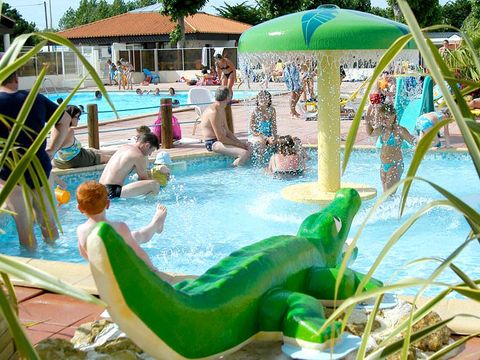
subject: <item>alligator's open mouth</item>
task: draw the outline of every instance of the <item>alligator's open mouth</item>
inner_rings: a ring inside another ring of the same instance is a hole
[[[334,216],[335,225],[337,230],[337,234],[338,233],[341,231],[343,224],[341,219],[336,216]]]

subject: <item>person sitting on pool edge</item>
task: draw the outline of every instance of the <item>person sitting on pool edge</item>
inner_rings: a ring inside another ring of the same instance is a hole
[[[106,216],[106,211],[110,205],[110,201],[107,195],[107,190],[105,186],[95,181],[86,181],[79,186],[76,191],[76,195],[79,211],[87,217],[87,221],[77,227],[78,248],[81,256],[88,260],[87,249],[87,240],[88,236],[94,227],[100,222],[105,222],[112,226],[122,237],[125,241],[135,252],[152,270],[157,271],[146,253],[139,245],[150,241],[154,234],[162,232],[167,214],[167,210],[164,205],[158,204],[156,211],[150,223],[143,228],[137,231],[131,231],[126,223],[110,221]],[[160,275],[165,281],[170,281],[172,277],[161,272]]]
[[[70,115],[72,119],[66,135],[60,149],[55,154],[53,160],[53,165],[60,169],[64,169],[84,167],[107,163],[113,153],[111,152],[93,149],[84,149],[81,144],[75,136],[74,128],[78,125],[78,122],[82,113],[80,108],[72,105],[68,105],[65,112]]]
[[[147,170],[147,164],[148,158],[159,146],[158,138],[152,133],[140,135],[135,144],[126,144],[120,147],[111,158],[104,169],[99,181],[100,183],[105,185],[110,199],[118,197],[126,198],[144,195],[154,195],[158,194],[160,187],[159,183],[153,179]],[[134,168],[136,172],[139,180],[124,185],[126,179]]]
[[[247,142],[240,141],[228,127],[226,117],[225,108],[231,98],[231,92],[227,86],[220,86],[215,93],[215,102],[208,107],[203,113],[201,119],[201,127],[206,149],[221,154],[236,157],[233,162],[233,166],[237,166],[245,164],[250,157],[252,150]]]

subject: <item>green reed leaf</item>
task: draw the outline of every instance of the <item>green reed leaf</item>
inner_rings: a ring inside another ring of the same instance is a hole
[[[90,303],[102,306],[106,306],[105,303],[96,297],[74,287],[56,278],[45,272],[35,268],[27,263],[21,263],[10,257],[0,254],[0,271],[8,274],[16,278],[21,279],[40,288],[48,290],[57,293],[66,295]]]
[[[24,359],[40,360],[40,358],[29,341],[23,328],[20,324],[19,320],[9,301],[7,296],[0,286],[0,315],[3,315],[8,325],[11,334],[15,341],[15,344],[18,350]]]

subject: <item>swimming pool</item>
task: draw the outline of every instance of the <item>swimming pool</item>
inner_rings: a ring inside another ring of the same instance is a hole
[[[263,174],[261,169],[250,167],[231,169],[229,159],[221,157],[204,157],[188,160],[186,171],[176,173],[167,187],[154,199],[116,199],[112,202],[108,217],[127,222],[132,229],[136,229],[148,223],[154,212],[155,204],[160,201],[168,206],[168,214],[164,231],[143,246],[152,258],[154,263],[160,270],[192,274],[200,274],[236,249],[273,235],[284,234],[295,234],[303,218],[318,210],[316,206],[289,202],[281,197],[280,190],[288,184],[316,180],[316,153],[312,151],[309,169],[302,177],[291,180],[274,179]],[[414,225],[394,247],[374,276],[385,281],[397,270],[411,260],[428,256],[446,257],[463,242],[469,232],[465,219],[449,208],[438,208],[431,211]],[[352,268],[365,272],[373,262],[393,231],[411,215],[432,199],[441,197],[427,185],[419,183],[414,185],[406,209],[406,215],[398,220],[398,196],[384,203],[370,221],[359,241],[359,256]],[[419,175],[434,180],[480,210],[478,178],[468,155],[434,152],[427,155],[420,168]],[[14,224],[10,219],[4,219],[0,226],[8,235],[2,235],[2,254],[75,262],[83,261],[76,248],[76,226],[84,221],[73,198],[68,205],[60,207],[58,213],[65,232],[55,246],[41,243],[37,252],[31,253],[19,247]],[[382,191],[378,173],[378,154],[374,151],[354,151],[344,180],[370,184]],[[458,266],[473,278],[480,278],[480,249],[477,243],[471,243],[455,261]],[[350,236],[352,238],[375,201],[364,202],[353,223]],[[79,183],[87,179],[98,178],[98,172],[81,175],[70,175],[63,177],[72,191]],[[425,274],[433,268],[432,264],[425,263],[398,272],[400,276]],[[446,272],[440,280],[455,283],[459,281],[452,272]],[[407,163],[411,160],[407,154]]]
[[[187,104],[188,91],[177,91],[175,96],[171,97],[167,92],[160,92],[159,96],[154,95],[153,93],[141,95],[137,95],[134,91],[125,91],[121,92],[113,91],[108,93],[120,117],[123,117],[158,112],[160,99],[164,97],[170,97],[178,100],[181,105]],[[115,115],[105,99],[96,100],[93,91],[87,92],[77,92],[73,97],[70,104],[75,105],[83,105],[87,112],[87,104],[98,104],[99,120],[115,120]],[[240,100],[256,97],[257,91],[235,90],[233,99]],[[68,96],[68,93],[60,93],[52,94],[45,95],[54,102],[60,97],[64,99]],[[87,116],[82,116],[79,122],[82,125],[87,123]],[[216,89],[215,87],[212,92]]]

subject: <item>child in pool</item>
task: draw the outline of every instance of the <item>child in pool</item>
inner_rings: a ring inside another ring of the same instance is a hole
[[[366,131],[368,135],[378,137],[382,145],[380,155],[381,164],[380,171],[380,176],[384,191],[396,184],[400,179],[404,169],[402,147],[403,139],[413,145],[416,144],[416,139],[409,133],[407,129],[401,126],[397,123],[396,114],[393,104],[381,104],[378,108],[376,114],[373,108],[375,105],[371,104],[367,110],[366,121]]]
[[[305,165],[304,156],[297,151],[297,145],[294,140],[290,135],[280,136],[276,142],[275,153],[271,157],[266,172],[277,175],[295,175],[304,171]]]
[[[267,90],[262,90],[257,94],[256,101],[256,106],[251,115],[250,120],[248,141],[253,144],[258,160],[262,161],[266,150],[269,146],[273,146],[276,140],[277,136],[276,111],[272,104],[271,94]]]
[[[171,171],[169,167],[170,165],[171,167],[173,163],[168,152],[164,151],[158,153],[154,162],[154,165],[150,171],[152,175],[152,179],[156,180],[161,186],[166,186],[170,179]]]
[[[105,186],[95,181],[88,181],[83,183],[77,188],[76,195],[79,210],[87,217],[87,221],[77,227],[78,247],[81,255],[88,260],[87,249],[87,240],[88,236],[94,227],[100,222],[107,222],[122,236],[125,241],[135,252],[152,270],[156,270],[148,256],[139,245],[147,242],[152,238],[154,234],[162,232],[167,213],[166,207],[159,204],[153,217],[151,222],[145,227],[137,231],[131,231],[125,222],[116,222],[108,220],[106,216],[106,211],[110,205],[110,201],[107,196],[107,191]],[[159,275],[167,282],[172,278],[166,274],[160,273]]]
[[[141,88],[137,88],[136,90],[136,94],[138,95],[142,95],[147,94],[151,91],[149,90],[142,90]]]

